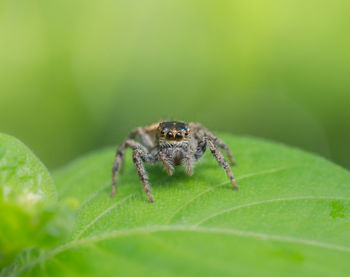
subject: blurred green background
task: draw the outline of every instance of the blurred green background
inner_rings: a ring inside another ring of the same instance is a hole
[[[166,1],[162,0],[144,1],[101,0],[97,1],[67,0],[49,1],[0,0],[0,131],[15,135],[31,147],[49,168],[55,168],[85,152],[112,144],[117,145],[132,128],[165,118],[199,121],[213,130],[264,137],[316,152],[350,169],[350,31],[350,2],[346,0],[285,0],[258,0],[238,1],[230,0]]]

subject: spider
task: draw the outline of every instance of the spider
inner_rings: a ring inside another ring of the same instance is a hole
[[[224,157],[217,147],[222,148],[227,154],[232,165],[236,165],[232,153],[227,145],[221,140],[199,123],[189,123],[174,121],[161,121],[145,127],[139,127],[132,131],[129,136],[117,149],[112,171],[113,181],[111,196],[115,196],[117,184],[117,173],[123,163],[123,159],[127,146],[133,150],[132,156],[141,182],[150,202],[155,202],[151,192],[147,173],[144,166],[144,162],[153,164],[157,162],[162,162],[168,174],[173,175],[174,167],[185,163],[186,172],[191,176],[193,173],[193,164],[201,158],[208,147],[220,166],[224,169],[232,184],[234,190],[238,189],[231,169]],[[138,136],[141,143],[135,140]]]

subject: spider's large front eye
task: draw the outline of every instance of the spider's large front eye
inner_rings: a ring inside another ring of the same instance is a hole
[[[180,132],[179,131],[176,135],[176,139],[179,140],[181,140],[183,138],[183,134]]]
[[[166,136],[168,140],[169,139],[173,139],[173,133],[172,132],[168,132]]]

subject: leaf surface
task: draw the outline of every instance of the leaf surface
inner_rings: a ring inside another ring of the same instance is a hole
[[[2,267],[10,264],[19,253],[33,247],[48,247],[61,236],[63,231],[67,225],[67,220],[64,225],[59,222],[63,218],[61,213],[58,217],[56,204],[57,202],[57,193],[52,179],[49,173],[45,167],[35,155],[21,142],[15,138],[4,134],[0,134],[0,273]]]
[[[128,276],[150,275],[155,276],[233,276],[350,276],[350,176],[349,172],[317,156],[278,144],[250,138],[222,135],[236,156],[238,165],[233,168],[240,190],[233,191],[224,171],[218,166],[209,150],[195,168],[195,174],[191,177],[187,176],[183,168],[177,168],[175,175],[169,178],[161,166],[147,166],[155,202],[149,203],[140,183],[131,160],[131,152],[127,152],[124,173],[120,176],[116,198],[110,198],[111,180],[111,169],[115,150],[110,148],[90,154],[72,163],[54,174],[60,201],[70,197],[76,198],[80,204],[75,215],[76,223],[70,239],[64,244],[47,252],[18,269],[15,275],[32,276]]]
[[[34,204],[38,202],[51,203],[55,202],[57,197],[56,190],[51,177],[47,169],[35,155],[22,142],[11,136],[0,133],[0,184],[1,200],[9,202],[15,202],[19,204],[28,205]]]

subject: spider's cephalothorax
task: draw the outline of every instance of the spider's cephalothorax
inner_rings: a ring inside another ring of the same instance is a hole
[[[174,121],[175,122],[161,122],[158,127],[158,148],[161,153],[160,156],[161,160],[165,159],[170,159],[174,165],[180,165],[185,157],[185,153],[188,152],[190,144],[190,131],[189,126],[182,122],[178,122]],[[170,173],[168,169],[169,174]]]
[[[208,147],[220,166],[224,168],[231,182],[234,189],[238,189],[233,174],[229,165],[217,147],[224,149],[228,156],[232,165],[235,164],[231,151],[225,143],[208,130],[198,123],[187,123],[176,121],[162,121],[146,127],[139,127],[132,131],[129,137],[121,144],[117,150],[113,168],[113,185],[111,195],[115,195],[117,182],[117,173],[121,166],[126,147],[130,147],[133,151],[133,161],[137,169],[138,174],[150,201],[153,202],[154,200],[149,187],[148,177],[143,164],[145,162],[149,163],[162,162],[166,169],[169,175],[173,174],[174,166],[180,165],[184,163],[188,174],[192,176],[193,170],[193,163],[202,157],[207,147]],[[141,143],[134,140],[138,136]]]

